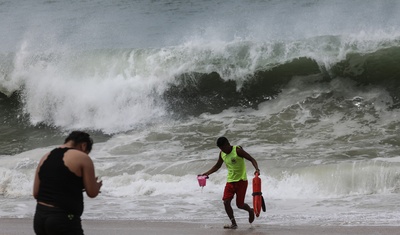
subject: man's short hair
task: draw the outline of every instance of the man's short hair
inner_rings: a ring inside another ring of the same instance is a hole
[[[72,131],[65,140],[64,144],[71,140],[74,141],[75,144],[86,143],[87,145],[87,149],[86,149],[89,153],[92,149],[93,143],[93,141],[89,134],[85,132],[81,131]]]
[[[225,146],[223,145],[229,144],[229,142],[227,138],[225,137],[219,137],[217,141],[217,146],[220,147]]]

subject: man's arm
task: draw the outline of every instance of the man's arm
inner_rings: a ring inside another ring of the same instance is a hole
[[[93,162],[89,156],[85,154],[86,156],[83,157],[82,168],[82,173],[83,181],[85,189],[87,195],[92,198],[96,197],[99,193],[102,185],[102,181],[98,182],[96,181],[98,180],[95,174],[94,166]]]
[[[221,157],[221,154],[219,154],[219,157],[217,162],[211,169],[201,175],[207,175],[207,176],[215,172],[220,169],[223,163],[223,161]]]
[[[236,151],[239,156],[244,158],[250,161],[254,167],[256,171],[254,173],[255,175],[258,171],[258,174],[260,174],[260,170],[259,170],[257,161],[249,154],[241,148],[236,148]]]
[[[36,169],[35,174],[33,188],[33,196],[36,200],[37,199],[39,191],[40,181],[38,173],[39,173],[40,168],[44,161],[45,160],[48,158],[46,157],[50,154],[46,154],[46,155],[42,157]]]

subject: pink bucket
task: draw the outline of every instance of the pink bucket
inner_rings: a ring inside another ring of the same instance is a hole
[[[206,186],[206,180],[208,177],[209,176],[199,175],[197,176],[198,182],[200,187],[202,187]]]

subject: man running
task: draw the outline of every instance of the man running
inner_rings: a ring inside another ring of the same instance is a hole
[[[220,151],[217,163],[209,170],[201,175],[207,176],[215,172],[221,168],[223,161],[228,169],[227,182],[224,191],[222,200],[223,200],[226,213],[231,221],[231,225],[224,226],[224,228],[229,229],[236,229],[237,225],[231,205],[231,201],[236,193],[236,204],[239,209],[246,210],[249,214],[249,223],[252,223],[254,220],[254,211],[248,204],[244,203],[246,191],[248,186],[246,166],[245,163],[245,159],[251,162],[256,170],[254,174],[257,172],[260,174],[257,161],[239,146],[231,146],[231,145],[226,137],[220,137],[217,141],[217,145],[221,151]]]

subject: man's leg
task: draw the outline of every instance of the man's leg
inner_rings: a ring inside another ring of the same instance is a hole
[[[238,205],[239,210],[240,209],[246,210],[249,214],[249,223],[252,223],[253,222],[255,218],[254,216],[254,212],[253,208],[251,208],[248,204],[244,203],[240,208]]]
[[[235,220],[233,210],[231,206],[231,204],[232,198],[224,200],[224,204],[225,210],[228,216],[231,221],[232,225],[231,224],[231,228],[236,228],[237,226],[237,224]]]
[[[254,211],[248,204],[244,203],[246,191],[247,190],[248,182],[246,181],[239,181],[237,185],[236,198],[236,204],[239,209],[241,209],[246,210],[249,214],[249,223],[252,223],[254,220]]]
[[[231,206],[231,202],[234,196],[235,189],[233,184],[231,183],[227,183],[225,187],[223,197],[224,207],[227,214],[231,222],[231,225],[224,226],[224,228],[231,229],[236,229],[237,227],[237,225],[234,216],[233,210]]]

